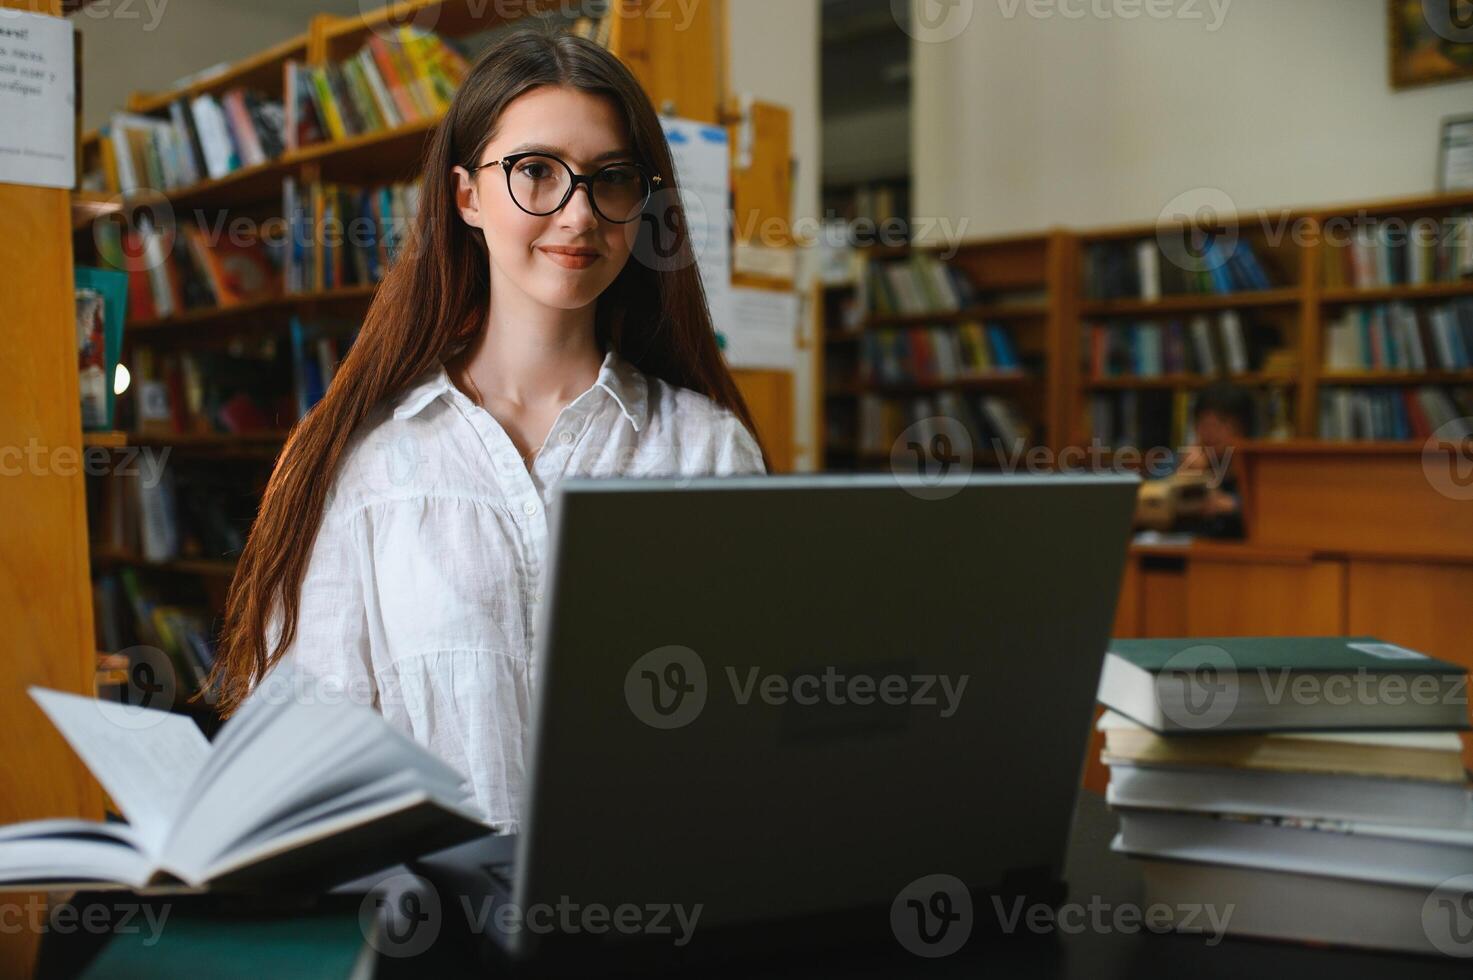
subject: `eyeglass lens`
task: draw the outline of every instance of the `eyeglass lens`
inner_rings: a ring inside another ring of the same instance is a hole
[[[569,168],[555,157],[537,155],[520,159],[512,167],[508,176],[510,189],[516,203],[525,210],[537,215],[547,215],[559,209],[567,195],[571,181]],[[628,164],[615,164],[601,169],[594,174],[592,188],[596,208],[608,221],[621,222],[630,220],[642,209],[649,195],[649,186],[643,173],[635,166]]]

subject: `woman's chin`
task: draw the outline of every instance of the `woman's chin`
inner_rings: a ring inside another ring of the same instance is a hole
[[[553,284],[537,292],[537,299],[547,307],[571,311],[582,309],[597,300],[602,289],[591,289],[586,285],[574,286]]]

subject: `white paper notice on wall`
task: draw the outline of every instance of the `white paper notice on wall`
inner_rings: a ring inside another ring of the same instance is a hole
[[[800,310],[800,298],[796,292],[734,287],[729,294],[727,306],[716,323],[719,338],[728,364],[733,367],[795,370],[797,358],[797,338]]]
[[[70,189],[75,183],[75,115],[73,25],[65,19],[0,8],[0,182]]]
[[[730,171],[730,150],[726,130],[721,126],[673,117],[663,117],[662,121],[674,160],[680,193],[702,282],[714,317],[727,306],[727,294],[731,287],[731,258],[729,205]]]

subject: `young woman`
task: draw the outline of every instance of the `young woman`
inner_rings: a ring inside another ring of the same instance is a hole
[[[290,661],[367,704],[464,773],[488,822],[516,829],[533,684],[532,625],[543,593],[551,492],[567,476],[753,474],[767,471],[748,411],[719,353],[676,190],[670,151],[654,109],[631,73],[606,50],[575,36],[522,30],[505,37],[479,59],[431,140],[411,239],[373,299],[364,326],[322,401],[295,427],[270,481],[231,586],[214,680],[227,716],[276,667]],[[675,230],[673,247],[649,236]],[[618,575],[619,556],[610,554],[608,573]]]

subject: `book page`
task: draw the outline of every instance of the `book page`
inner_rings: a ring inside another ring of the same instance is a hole
[[[32,686],[28,691],[102,785],[151,851],[157,849],[185,798],[185,794],[209,755],[210,745],[191,718],[163,711],[133,707]]]

